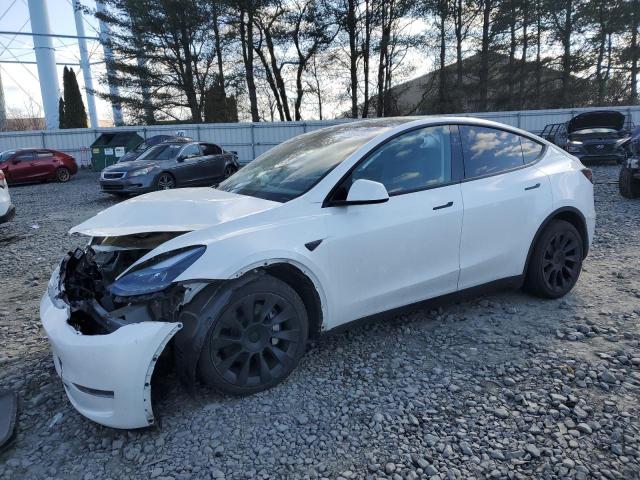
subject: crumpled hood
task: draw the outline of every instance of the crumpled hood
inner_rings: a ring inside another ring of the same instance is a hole
[[[185,188],[150,193],[120,203],[103,211],[86,221],[72,228],[69,233],[78,233],[95,237],[120,236],[153,232],[185,232],[198,230],[220,224],[279,206],[282,203],[222,191],[207,187]]]

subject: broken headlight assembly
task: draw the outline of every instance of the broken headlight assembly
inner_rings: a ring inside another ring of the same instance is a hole
[[[123,275],[108,287],[111,294],[121,297],[143,295],[157,292],[165,289],[170,286],[173,281],[197,260],[206,250],[206,246],[195,246],[183,249],[171,251],[148,260]]]

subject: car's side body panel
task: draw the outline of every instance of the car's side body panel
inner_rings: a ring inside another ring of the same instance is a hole
[[[330,320],[330,327],[386,310],[455,291],[457,287],[459,268],[459,244],[463,212],[460,184],[445,186],[391,197],[387,203],[327,208],[327,230],[331,233],[325,242],[330,256],[327,268],[332,280],[326,286],[336,314]]]
[[[464,289],[499,279],[518,275],[523,272],[528,249],[522,247],[529,245],[539,225],[552,210],[553,201],[549,178],[534,165],[527,167],[484,178],[467,181],[462,184],[462,192],[464,203],[464,218],[460,248],[461,267],[459,288]]]

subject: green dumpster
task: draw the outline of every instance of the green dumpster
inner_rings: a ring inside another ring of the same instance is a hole
[[[92,167],[94,171],[100,171],[106,167],[117,162],[117,160],[130,150],[134,148],[141,143],[144,139],[134,131],[119,131],[111,133],[102,133],[91,145],[91,157]]]

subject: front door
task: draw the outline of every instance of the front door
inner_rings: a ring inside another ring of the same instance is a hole
[[[23,151],[15,154],[13,158],[8,163],[8,171],[9,173],[8,178],[13,182],[28,182],[36,180],[34,173],[34,155],[32,151]]]
[[[387,203],[328,207],[327,242],[334,281],[329,285],[336,309],[332,316],[330,327],[355,319],[455,291],[457,287],[459,271],[459,246],[463,209],[460,185],[452,163],[449,126],[434,126],[407,132],[387,142],[362,160],[336,191],[334,197],[344,196],[353,182],[358,179],[368,179],[384,184],[390,196]]]

